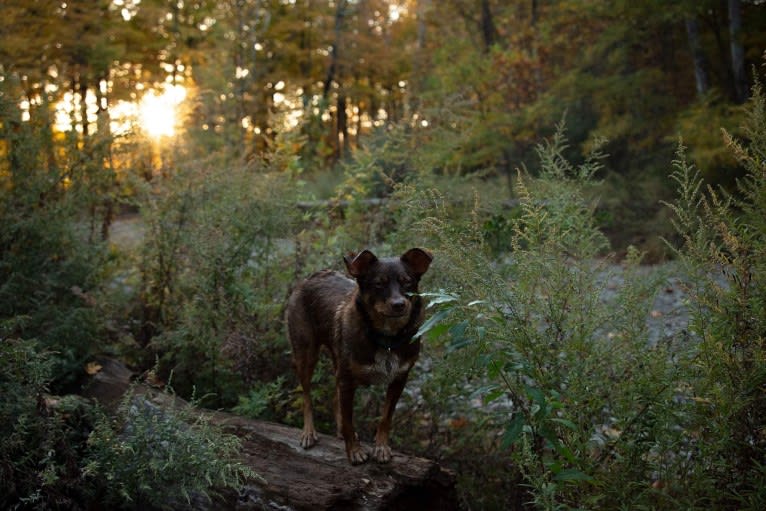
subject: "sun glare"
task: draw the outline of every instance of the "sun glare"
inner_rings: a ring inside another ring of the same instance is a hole
[[[178,119],[178,107],[186,96],[186,89],[179,85],[172,86],[166,86],[162,93],[152,92],[148,93],[144,96],[139,104],[139,123],[142,129],[152,138],[160,138],[164,136],[170,136],[174,135]]]
[[[187,96],[187,91],[183,86],[166,84],[162,89],[147,91],[138,103],[130,101],[119,100],[112,104],[109,109],[110,125],[111,133],[116,136],[122,136],[138,128],[149,137],[157,139],[174,135],[179,121],[178,108]],[[73,130],[73,123],[78,131],[82,131],[82,114],[80,106],[81,100],[79,95],[68,92],[56,106],[55,119],[55,126],[58,131],[63,132]],[[97,100],[90,91],[85,100],[87,119],[90,129],[96,129],[98,110]]]

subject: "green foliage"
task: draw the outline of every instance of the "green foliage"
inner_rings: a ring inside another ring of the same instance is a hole
[[[294,212],[287,200],[292,194],[288,176],[247,167],[214,170],[193,166],[165,179],[146,195],[142,209],[148,228],[141,265],[143,333],[159,355],[163,374],[173,371],[179,394],[189,396],[194,385],[202,394],[213,394],[214,402],[233,404],[246,383],[273,377],[275,369],[263,357],[273,351],[275,343],[281,343],[280,320],[286,289],[285,284],[292,276],[293,265],[287,240],[293,227]]]
[[[0,445],[0,505],[5,509],[78,509],[87,507],[89,503],[136,509],[187,505],[190,498],[210,498],[217,489],[240,486],[244,480],[256,476],[237,459],[240,449],[239,439],[224,433],[191,407],[160,408],[146,398],[129,393],[124,399],[115,418],[95,411],[89,402],[75,396],[60,398],[46,395],[53,362],[51,354],[39,353],[32,342],[3,338],[0,349],[0,430],[3,440]]]
[[[0,504],[4,509],[27,508],[33,509],[76,508],[83,501],[86,490],[82,485],[77,465],[82,453],[92,414],[91,407],[83,400],[74,396],[55,399],[46,395],[55,359],[50,353],[40,352],[34,342],[3,338],[0,342],[0,395],[4,396],[0,404]]]
[[[70,380],[81,368],[86,357],[91,351],[98,335],[100,324],[93,294],[100,282],[99,267],[102,261],[99,249],[77,240],[76,225],[67,205],[57,204],[30,211],[14,207],[14,200],[8,197],[0,198],[5,207],[0,210],[2,245],[0,257],[0,318],[5,319],[4,327],[12,326],[11,330],[3,333],[26,338],[37,338],[47,349],[59,352],[55,374],[63,383]]]
[[[255,419],[274,420],[283,416],[284,412],[283,410],[287,403],[287,399],[284,391],[285,377],[281,376],[270,382],[252,388],[246,396],[240,396],[238,404],[231,410],[236,414]]]
[[[688,147],[688,156],[701,171],[707,183],[722,184],[731,190],[735,188],[735,179],[740,173],[734,156],[727,146],[721,143],[720,127],[737,134],[738,126],[742,124],[743,109],[728,104],[721,99],[718,94],[710,94],[701,100],[689,106],[687,110],[679,115],[678,122],[678,130]],[[678,137],[675,133],[672,138]]]
[[[766,151],[766,100],[761,85],[756,84],[742,131],[750,143],[740,142],[725,132],[726,143],[747,174],[737,182],[739,194],[732,196],[704,185],[698,171],[688,162],[683,146],[679,146],[678,157],[672,177],[678,183],[679,197],[670,206],[675,214],[674,223],[683,242],[677,254],[689,277],[693,308],[694,330],[699,339],[689,384],[694,397],[687,426],[694,439],[695,462],[692,473],[699,482],[693,491],[716,507],[761,508],[766,501],[763,459],[766,446],[762,432],[766,426],[766,287],[764,283],[766,272],[766,177],[763,170]]]
[[[458,226],[439,221],[441,214],[427,218],[420,226],[436,243],[437,260],[448,260],[438,271],[447,272],[447,286],[455,292],[431,295],[431,305],[437,310],[422,328],[428,339],[441,345],[447,361],[434,380],[437,395],[460,396],[466,384],[475,388],[484,405],[478,408],[468,400],[443,412],[468,416],[478,434],[498,438],[485,448],[496,457],[511,457],[511,467],[487,463],[488,472],[479,472],[475,481],[463,480],[465,491],[482,493],[475,486],[502,471],[512,480],[523,480],[528,496],[481,496],[481,506],[507,506],[519,499],[544,509],[588,507],[613,508],[643,502],[649,505],[662,505],[652,495],[652,482],[661,476],[670,462],[666,455],[681,435],[672,427],[677,407],[673,399],[679,375],[668,344],[649,345],[645,319],[660,278],[648,279],[639,271],[640,254],[631,250],[623,276],[624,284],[615,299],[605,300],[607,265],[596,259],[606,248],[606,240],[594,223],[593,206],[584,198],[599,164],[598,153],[580,165],[572,165],[561,155],[567,145],[560,127],[558,134],[538,148],[541,164],[539,179],[523,174],[516,180],[521,212],[513,221],[511,243],[514,249],[507,264],[492,264],[475,221]],[[456,444],[452,456],[469,455]],[[470,253],[472,263],[460,263]]]
[[[39,355],[31,344],[3,338],[0,344],[0,392],[3,397],[0,407],[0,432],[4,441],[0,444],[0,481],[2,481],[2,503],[5,508],[16,499],[31,498],[40,484],[40,475],[35,472],[37,465],[42,459],[42,452],[33,447],[41,442],[46,443],[44,421],[36,411],[37,400],[47,384],[50,371],[50,361]],[[35,475],[25,479],[28,471]]]
[[[139,509],[147,507],[168,508],[191,504],[192,499],[201,497],[209,501],[216,491],[227,487],[238,488],[247,480],[257,476],[237,459],[241,448],[240,440],[233,435],[225,434],[200,413],[187,406],[161,409],[148,398],[129,392],[123,400],[115,418],[102,417],[97,423],[88,440],[88,451],[83,469],[85,479],[92,479],[101,490],[104,503],[122,508]]]
[[[6,157],[0,163],[0,337],[36,339],[45,351],[57,352],[52,375],[57,387],[72,382],[82,370],[84,360],[92,350],[103,326],[98,309],[98,296],[108,263],[103,244],[94,239],[91,225],[99,220],[97,215],[90,215],[86,208],[100,193],[90,181],[84,180],[77,186],[67,186],[69,178],[87,163],[69,169],[61,168],[46,161],[50,133],[43,127],[33,124],[17,126],[18,130],[10,130],[11,120],[18,113],[7,97],[12,88],[7,79],[0,88],[0,120]]]
[[[766,102],[759,84],[747,109],[744,143],[725,133],[726,142],[746,173],[735,196],[707,187],[680,147],[672,176],[679,186],[678,199],[670,205],[681,246],[676,252],[686,276],[692,314],[691,333],[651,343],[645,319],[663,275],[647,279],[636,250],[629,250],[618,295],[607,300],[610,269],[597,258],[606,247],[587,197],[598,159],[580,166],[568,164],[561,156],[564,140],[560,134],[538,149],[542,163],[538,179],[522,174],[516,184],[522,212],[510,219],[512,252],[504,264],[493,263],[478,221],[442,221],[449,216],[440,210],[420,210],[419,230],[433,242],[445,292],[427,293],[433,313],[421,330],[432,349],[438,347],[445,357],[424,392],[430,409],[452,418],[442,438],[450,439],[449,428],[460,438],[496,438],[477,447],[455,439],[437,447],[447,457],[466,465],[481,455],[476,477],[462,477],[461,490],[479,507],[520,506],[522,501],[542,509],[603,508],[729,508],[760,509],[764,504],[763,434],[766,417],[764,395],[766,318],[763,279],[766,256],[766,179],[763,172],[766,150]],[[487,494],[484,485],[497,478],[523,482],[528,491],[523,496]],[[465,386],[479,390],[466,397]],[[503,457],[512,460],[511,466],[501,464]]]

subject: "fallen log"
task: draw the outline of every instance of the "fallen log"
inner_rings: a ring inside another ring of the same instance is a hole
[[[384,466],[373,462],[354,467],[348,463],[342,441],[332,436],[319,434],[319,443],[310,450],[301,449],[298,440],[301,430],[279,424],[245,418],[228,413],[199,410],[215,424],[242,440],[242,460],[264,480],[249,482],[237,492],[225,492],[212,503],[194,503],[197,509],[274,510],[435,510],[457,510],[453,474],[431,460],[395,452],[392,461]],[[84,391],[86,397],[94,398],[108,408],[113,408],[131,385],[131,372],[114,359],[103,359],[98,362],[100,367]],[[133,393],[160,408],[189,404],[145,384],[132,384]]]

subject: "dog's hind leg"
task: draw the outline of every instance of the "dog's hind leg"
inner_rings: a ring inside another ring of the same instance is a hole
[[[312,339],[310,331],[305,325],[298,325],[303,322],[303,318],[299,316],[287,319],[291,320],[288,326],[288,336],[291,346],[293,363],[302,388],[303,402],[303,429],[300,439],[300,444],[305,450],[316,444],[318,437],[314,426],[313,415],[313,407],[311,397],[311,381],[319,356],[319,345]]]
[[[300,444],[304,449],[308,449],[317,443],[318,437],[314,426],[313,415],[313,407],[311,397],[311,381],[318,359],[319,351],[318,347],[312,346],[306,346],[306,348],[300,357],[294,355],[294,359],[297,373],[302,387],[303,403],[303,429],[300,440]]]
[[[333,409],[336,426],[336,434],[337,438],[341,439],[343,438],[342,427],[342,417],[340,407],[340,392],[339,387],[336,382],[333,403]],[[331,348],[329,350],[333,366],[334,379],[337,383],[338,373],[337,357]]]
[[[338,388],[339,407],[341,419],[341,425],[342,435],[345,443],[347,456],[352,465],[357,465],[366,462],[369,456],[359,441],[353,425],[353,407],[355,390],[355,386],[350,375],[344,375],[339,372],[337,378],[336,384]]]

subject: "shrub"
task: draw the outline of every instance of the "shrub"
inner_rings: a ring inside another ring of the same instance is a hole
[[[759,84],[750,103],[742,142],[725,133],[726,142],[747,174],[739,180],[737,196],[706,187],[680,147],[672,176],[679,186],[679,197],[670,205],[681,246],[675,250],[688,287],[692,317],[690,332],[650,343],[645,319],[662,275],[648,279],[638,266],[641,256],[630,248],[617,299],[604,299],[609,270],[603,255],[607,244],[595,223],[592,205],[584,198],[599,159],[575,167],[562,158],[562,135],[538,147],[541,165],[538,179],[521,172],[516,191],[521,200],[521,215],[509,219],[511,252],[503,262],[492,259],[477,211],[465,221],[456,223],[438,193],[399,189],[409,204],[422,206],[410,213],[437,253],[434,273],[446,290],[430,294],[433,315],[422,330],[433,349],[438,348],[444,356],[423,393],[433,417],[428,446],[464,467],[474,467],[478,475],[460,477],[463,494],[473,507],[530,506],[543,509],[600,508],[762,509],[766,500],[764,463],[766,419],[766,296],[763,283],[766,257],[766,101]],[[487,486],[507,488],[510,480],[516,493],[487,492]]]
[[[493,261],[477,214],[462,224],[443,220],[448,214],[433,212],[418,224],[435,246],[437,265],[448,291],[430,295],[436,312],[423,328],[431,342],[439,342],[445,358],[432,382],[443,404],[445,395],[454,398],[448,407],[434,402],[438,412],[451,417],[450,428],[462,417],[464,433],[486,438],[482,455],[489,460],[474,478],[462,478],[462,488],[483,507],[509,507],[526,501],[542,509],[585,507],[616,508],[638,502],[657,505],[652,486],[661,476],[668,461],[666,455],[679,435],[673,428],[677,366],[669,344],[650,345],[645,320],[660,279],[648,279],[637,270],[641,255],[631,249],[623,277],[626,281],[614,300],[604,300],[609,273],[606,240],[594,221],[594,206],[584,198],[601,159],[597,152],[581,165],[572,165],[562,156],[567,143],[560,128],[555,138],[537,148],[541,163],[538,179],[522,172],[515,183],[522,210],[512,221],[510,245],[514,248],[504,264]],[[500,480],[521,482],[511,496],[482,490],[485,481]],[[476,453],[455,441],[446,453],[469,464]],[[476,389],[466,396],[465,387]]]
[[[54,364],[50,353],[40,352],[34,342],[15,339],[1,338],[0,346],[0,419],[0,505],[3,509],[26,508],[42,509],[55,508],[77,509],[84,499],[84,489],[81,484],[78,462],[82,452],[90,418],[90,407],[77,397],[53,398],[46,395]]]
[[[93,480],[100,489],[105,502],[123,508],[141,509],[147,506],[162,508],[190,504],[193,497],[201,497],[209,501],[216,490],[229,487],[236,488],[242,485],[245,479],[255,477],[254,473],[237,460],[242,445],[237,437],[224,433],[191,407],[183,405],[170,408],[159,408],[146,397],[129,392],[124,398],[114,420],[103,416],[97,423],[88,440],[88,450],[83,470],[85,477]]]
[[[67,173],[62,168],[47,169],[35,160],[23,159],[23,166],[10,175],[0,170],[0,323],[0,335],[25,339],[35,338],[45,350],[58,352],[53,361],[52,375],[55,389],[71,383],[81,374],[84,363],[99,337],[103,323],[98,312],[100,287],[105,276],[106,254],[102,243],[88,240],[85,215],[81,207],[91,194],[86,186],[76,192],[63,185]],[[39,140],[30,135],[17,142],[22,145],[18,151],[34,153],[39,150]]]
[[[748,142],[738,141],[724,131],[725,141],[746,173],[737,183],[738,195],[732,195],[705,186],[697,171],[687,160],[684,147],[680,145],[672,176],[679,186],[679,197],[670,207],[675,214],[675,225],[683,242],[676,252],[688,277],[694,331],[697,339],[694,362],[690,367],[688,416],[686,421],[688,455],[691,459],[687,473],[679,474],[677,484],[687,486],[703,506],[717,508],[762,509],[766,503],[766,473],[764,469],[766,446],[766,322],[766,175],[766,100],[761,85],[757,83],[746,111],[746,119],[742,131]]]
[[[240,396],[238,403],[231,411],[237,414],[254,419],[276,420],[274,419],[284,416],[284,410],[288,404],[289,398],[284,390],[285,382],[285,376],[279,376],[276,380],[263,384],[251,389],[246,396]]]
[[[205,166],[194,166],[164,179],[144,196],[142,208],[147,226],[147,236],[141,263],[142,338],[159,354],[162,372],[166,375],[173,370],[176,390],[188,398],[194,385],[203,395],[212,394],[213,403],[233,405],[244,387],[257,379],[270,379],[274,373],[258,374],[270,368],[275,344],[281,341],[281,313],[293,267],[289,244],[295,216],[288,198],[290,191],[288,176],[245,167],[213,170]]]

